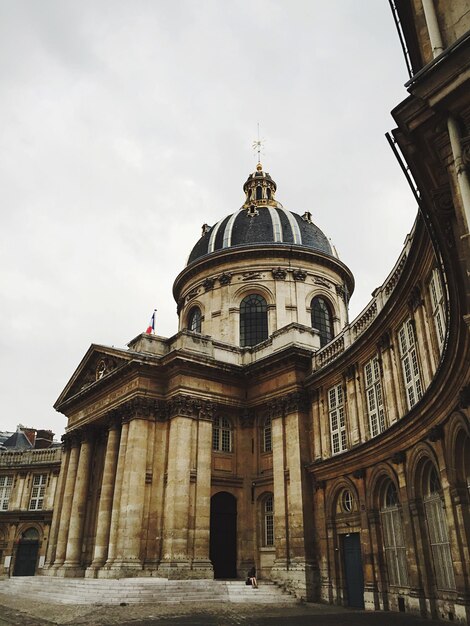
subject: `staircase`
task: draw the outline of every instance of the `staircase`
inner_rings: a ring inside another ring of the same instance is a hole
[[[246,585],[244,581],[186,580],[171,580],[160,578],[88,579],[82,578],[60,578],[36,576],[38,577],[16,577],[0,580],[0,592],[12,596],[33,597],[40,601],[67,604],[90,604],[175,603],[244,603],[273,604],[295,604],[297,600],[270,582],[259,582],[259,589],[254,589]]]

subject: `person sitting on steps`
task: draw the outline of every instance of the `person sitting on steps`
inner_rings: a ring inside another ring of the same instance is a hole
[[[258,586],[256,576],[256,570],[254,566],[249,570],[248,574],[248,578],[250,581],[253,589],[258,589]]]

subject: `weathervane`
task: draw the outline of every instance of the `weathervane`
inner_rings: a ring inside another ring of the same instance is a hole
[[[264,147],[265,141],[264,139],[260,139],[260,135],[259,122],[257,125],[258,131],[257,136],[258,136],[257,140],[254,141],[252,145],[253,150],[257,152],[258,158],[258,164],[260,164],[260,156],[262,147]]]

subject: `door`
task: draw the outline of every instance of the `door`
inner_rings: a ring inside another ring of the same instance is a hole
[[[16,576],[33,576],[35,575],[37,560],[39,549],[39,542],[37,541],[25,539],[21,539],[18,544],[13,575]]]
[[[237,502],[234,496],[226,492],[220,492],[211,497],[210,528],[210,559],[213,565],[215,578],[224,579],[237,577],[236,561],[237,555]]]
[[[347,596],[348,606],[359,608],[364,608],[364,590],[363,571],[360,541],[360,533],[351,533],[343,536],[343,545],[344,567]]]

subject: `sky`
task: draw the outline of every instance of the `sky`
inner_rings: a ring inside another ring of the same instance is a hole
[[[384,134],[395,126],[390,111],[407,96],[405,66],[388,0],[171,0],[1,0],[0,7],[0,363],[1,430],[15,430],[18,424],[51,429],[60,438],[67,420],[52,407],[91,343],[123,347],[147,327],[153,308],[157,309],[156,334],[169,337],[177,332],[177,314],[171,286],[200,235],[203,222],[211,225],[239,208],[244,200],[242,185],[257,163],[251,144],[257,137],[257,123],[264,143],[261,161],[278,185],[276,197],[287,209],[300,213],[311,211],[313,221],[325,232],[357,280],[350,306],[351,320],[368,304],[373,290],[383,283],[398,257],[418,210]]]

